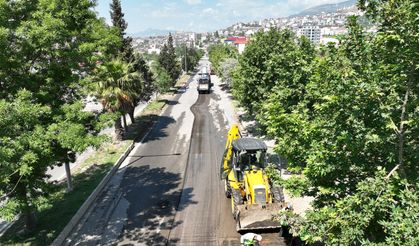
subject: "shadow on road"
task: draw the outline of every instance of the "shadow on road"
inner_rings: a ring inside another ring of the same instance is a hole
[[[175,123],[175,121],[172,117],[155,115],[154,114],[147,115],[136,117],[134,123],[128,126],[128,131],[124,135],[124,140],[133,140],[138,143],[147,133],[151,127],[153,127],[153,124],[157,122],[157,124],[152,130],[152,131],[149,135],[143,142],[153,141],[167,136],[165,129],[171,124]],[[173,104],[175,102],[170,102]]]
[[[164,232],[166,232],[182,223],[182,220],[173,225],[173,218],[176,212],[185,209],[187,206],[198,203],[193,201],[192,188],[187,188],[182,191],[179,187],[182,181],[180,174],[169,172],[164,168],[151,168],[149,164],[141,166],[129,166],[127,170],[124,178],[122,187],[124,187],[123,196],[130,204],[128,211],[128,218],[125,224],[123,234],[120,239],[120,244],[125,245],[135,245],[139,244],[152,245],[165,245],[167,240]],[[182,207],[178,207],[180,197],[182,197]]]
[[[99,165],[94,164],[82,173],[74,174],[73,179],[74,190],[69,193],[65,192],[66,182],[59,182],[54,186],[49,186],[47,190],[50,192],[49,201],[49,205],[45,206],[36,213],[37,222],[37,226],[35,230],[30,232],[23,230],[24,226],[23,218],[19,220],[10,227],[0,240],[0,245],[49,245],[58,235],[71,219],[86,199],[114,164],[113,162],[106,162]]]

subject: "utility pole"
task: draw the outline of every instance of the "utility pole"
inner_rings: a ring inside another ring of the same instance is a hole
[[[187,69],[187,45],[185,42],[185,72],[187,73],[188,72]]]

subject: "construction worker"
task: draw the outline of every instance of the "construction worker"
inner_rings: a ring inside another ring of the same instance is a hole
[[[261,244],[259,244],[262,240],[262,236],[254,233],[247,233],[243,235],[242,235],[240,239],[240,242],[242,246],[257,246]]]

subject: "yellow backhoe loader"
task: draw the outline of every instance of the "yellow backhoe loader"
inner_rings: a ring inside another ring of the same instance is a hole
[[[263,141],[253,138],[243,138],[239,130],[238,125],[232,125],[228,133],[223,159],[221,165],[221,176],[224,181],[225,191],[226,196],[231,199],[231,207],[234,219],[236,220],[237,231],[242,231],[280,228],[279,223],[272,221],[272,214],[289,208],[288,204],[284,200],[283,192],[281,187],[273,187],[271,182],[265,172],[264,168],[266,167],[267,157],[266,153],[267,147]]]

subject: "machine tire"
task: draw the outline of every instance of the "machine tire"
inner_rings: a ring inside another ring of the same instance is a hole
[[[271,189],[273,196],[274,203],[275,202],[284,202],[285,200],[283,189],[282,187],[272,187]]]
[[[225,194],[227,198],[231,198],[231,194],[232,190],[231,192],[231,187],[228,181],[227,180],[226,178],[225,181],[224,187],[225,191]]]
[[[231,195],[232,209],[233,218],[236,219],[237,211],[237,205],[239,205],[243,204],[243,200],[239,190],[232,189]]]

